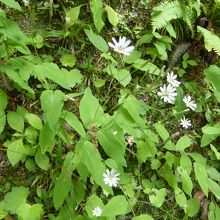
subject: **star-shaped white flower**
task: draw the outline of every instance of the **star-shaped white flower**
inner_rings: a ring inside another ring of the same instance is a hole
[[[98,206],[96,206],[93,210],[92,212],[93,216],[98,217],[100,217],[102,214],[102,209]]]
[[[171,72],[167,74],[167,82],[173,86],[173,87],[177,87],[181,84],[177,79],[177,75],[172,72]]]
[[[169,86],[164,85],[163,87],[160,87],[160,92],[158,92],[158,96],[162,97],[160,98],[164,100],[164,102],[167,102],[173,104],[175,100],[176,95],[177,97],[176,88],[169,84],[167,85]]]
[[[113,169],[112,168],[110,172],[107,168],[106,171],[103,175],[104,179],[103,179],[106,185],[109,185],[111,187],[117,187],[118,181],[119,181],[119,177],[117,176],[121,175],[115,171],[117,170]]]
[[[183,100],[187,107],[194,111],[196,109],[197,105],[194,101],[191,100],[191,96],[190,95],[186,95]]]
[[[187,129],[188,128],[192,126],[191,122],[192,121],[184,117],[186,116],[183,116],[183,118],[182,117],[180,125],[182,125],[182,127]]]
[[[129,56],[132,51],[134,50],[134,46],[130,46],[128,45],[132,42],[131,41],[126,39],[126,37],[119,37],[119,39],[118,43],[114,37],[112,39],[113,43],[109,42],[108,43],[109,46],[116,52]]]

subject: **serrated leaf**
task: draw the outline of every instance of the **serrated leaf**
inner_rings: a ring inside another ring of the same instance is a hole
[[[107,16],[110,23],[115,27],[117,26],[119,22],[118,20],[118,16],[116,12],[115,12],[113,8],[107,5],[105,5],[105,9],[107,12]]]
[[[13,166],[19,162],[21,160],[28,154],[28,150],[25,147],[23,143],[23,140],[21,139],[17,139],[17,140],[10,142],[7,146],[7,156],[9,160],[12,165]]]
[[[5,209],[9,211],[13,214],[16,214],[17,212],[17,211],[22,204],[26,203],[26,199],[29,193],[29,190],[27,188],[23,187],[13,187],[11,191],[12,192],[7,193],[4,200],[5,202]]]
[[[53,197],[54,206],[57,211],[62,205],[64,201],[68,195],[70,190],[72,186],[72,173],[75,168],[75,166],[73,163],[73,153],[71,152],[69,152],[66,156],[62,169],[62,170],[58,178],[55,183]]]
[[[62,116],[67,123],[76,131],[83,137],[87,134],[86,133],[81,122],[78,119],[73,113],[66,111],[62,113],[63,116]]]
[[[44,170],[48,170],[49,164],[49,156],[48,158],[47,154],[42,154],[40,150],[38,150],[35,155],[35,161],[38,166],[42,169]]]
[[[88,30],[89,29],[84,29],[85,32],[91,43],[98,49],[104,53],[107,53],[108,52],[108,48],[109,48],[106,42],[101,36],[96,34],[96,32],[95,34],[91,28]]]
[[[16,9],[20,11],[21,11],[21,7],[20,7],[19,3],[14,0],[0,0],[0,2],[1,2],[12,8]]]
[[[202,190],[207,197],[208,197],[208,177],[206,169],[203,165],[198,163],[194,162],[194,169],[196,178]]]
[[[190,138],[186,135],[184,135],[184,136],[180,138],[176,144],[175,150],[178,151],[183,151],[190,146],[191,146],[192,142]]]
[[[24,119],[16,112],[8,112],[7,117],[7,121],[11,128],[21,133],[23,132],[24,126]]]
[[[95,26],[98,31],[99,32],[100,32],[104,25],[103,18],[102,20],[103,12],[103,1],[101,0],[89,0],[90,6],[92,13],[93,19]]]
[[[107,203],[103,209],[103,211],[102,215],[107,217],[121,215],[125,214],[129,212],[129,205],[125,197],[126,196],[118,195],[120,196],[115,196]]]
[[[84,95],[80,102],[79,111],[80,109],[80,117],[85,127],[88,128],[93,125],[100,126],[103,120],[104,114],[104,112],[102,108],[99,104],[98,99],[92,95],[91,91],[88,87],[84,92]]]
[[[41,130],[43,126],[42,123],[41,119],[36,115],[31,113],[29,113],[25,115],[26,120],[27,120],[30,125],[38,130]]]
[[[64,94],[59,90],[54,91],[50,90],[47,90],[43,91],[40,97],[41,104],[42,108],[45,113],[46,118],[49,125],[52,130],[56,130],[61,114],[64,103]]]
[[[30,205],[26,203],[22,204],[19,208],[17,212],[18,216],[22,218],[22,220],[36,220],[41,219],[41,216],[42,218],[44,212],[43,210],[43,206],[42,204],[38,204]]]
[[[153,191],[154,194],[150,195],[149,196],[150,201],[153,205],[157,207],[161,207],[165,199],[166,194],[166,190],[167,189],[163,188],[159,190],[155,189]]]

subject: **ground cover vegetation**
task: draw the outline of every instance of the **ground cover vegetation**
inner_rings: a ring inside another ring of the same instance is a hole
[[[69,220],[98,219],[102,220],[127,219],[137,220],[192,219],[220,220],[220,172],[220,110],[219,106],[220,98],[220,0],[172,0],[168,1],[150,0],[45,0],[0,0],[0,197],[0,219],[37,220],[41,219],[60,220]]]

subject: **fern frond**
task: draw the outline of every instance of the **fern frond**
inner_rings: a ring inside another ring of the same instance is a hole
[[[205,48],[209,51],[214,50],[219,56],[220,54],[220,38],[212,32],[206,29],[199,26],[197,28],[198,32],[199,32],[203,35],[205,43]]]
[[[157,29],[159,29],[165,27],[171,20],[175,19],[182,18],[184,14],[184,10],[181,3],[177,0],[171,2],[167,1],[166,1],[162,3],[158,6],[154,7],[153,12],[152,21],[151,23],[153,27],[153,31],[155,31]]]

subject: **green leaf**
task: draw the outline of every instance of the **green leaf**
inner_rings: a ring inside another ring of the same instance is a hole
[[[79,111],[80,109],[80,117],[85,127],[88,128],[92,126],[93,125],[100,126],[103,120],[104,114],[104,112],[102,108],[99,104],[98,99],[92,95],[91,91],[88,87],[84,92],[84,95],[80,102]]]
[[[38,204],[30,205],[26,203],[23,203],[19,208],[17,212],[18,216],[24,220],[36,220],[41,219],[41,216],[42,218],[44,212],[43,210],[43,206],[42,204]]]
[[[102,201],[98,196],[94,195],[93,195],[91,196],[90,196],[86,204],[86,211],[89,217],[94,217],[92,212],[97,206],[101,208],[102,210],[104,206]]]
[[[63,66],[67,66],[72,67],[75,65],[76,60],[75,56],[74,56],[71,54],[66,54],[62,55],[62,57],[60,58],[60,62],[61,62]]]
[[[122,70],[117,70],[112,72],[114,76],[119,83],[125,87],[129,84],[132,78],[131,79],[131,75],[129,71],[125,69],[120,69]]]
[[[196,178],[198,182],[201,187],[202,190],[207,197],[208,197],[208,177],[207,172],[205,166],[203,166],[203,165],[196,162],[194,162],[194,169]]]
[[[182,206],[182,208],[187,206],[187,199],[184,192],[178,188],[176,188],[175,191],[175,199],[177,203],[181,208]]]
[[[0,101],[1,99],[0,104],[0,117],[4,112],[4,111],[8,103],[8,99],[7,96],[4,92],[4,91],[0,89]]]
[[[68,195],[70,190],[72,186],[72,173],[75,168],[74,164],[73,163],[73,153],[71,152],[69,152],[66,156],[62,169],[62,170],[58,178],[55,183],[53,197],[54,206],[57,211],[62,205],[64,201]]]
[[[29,190],[27,188],[23,187],[13,187],[11,191],[12,192],[7,193],[4,200],[5,202],[5,209],[9,211],[13,214],[16,214],[19,208],[22,204],[26,203],[26,199],[29,193]]]
[[[100,185],[104,189],[108,192],[112,193],[112,190],[108,186],[104,184],[103,177],[103,175],[105,171],[105,166],[103,162],[100,154],[96,147],[90,142],[87,141],[83,143],[82,150],[82,159],[84,160],[84,164],[85,164],[89,172],[91,173],[92,177],[96,183]]]
[[[78,119],[73,113],[66,111],[64,111],[62,115],[62,116],[67,123],[76,131],[83,137],[87,136],[86,135],[86,133],[81,122]]]
[[[115,12],[113,8],[107,5],[105,5],[105,9],[107,12],[107,16],[110,23],[115,27],[117,26],[119,22],[118,20],[118,16],[116,12]]]
[[[4,129],[6,122],[6,118],[5,114],[2,114],[0,117],[0,135],[1,133]]]
[[[145,72],[148,73],[156,75],[159,75],[161,71],[160,70],[156,65],[151,62],[147,60],[139,59],[138,59],[134,62],[133,67],[137,69]]]
[[[17,4],[19,3],[14,0],[0,0],[0,2],[1,2],[12,8],[16,9],[20,11],[21,11],[21,8],[19,4]]]
[[[176,144],[175,150],[178,151],[184,151],[184,149],[185,149],[192,145],[192,142],[190,138],[186,135],[184,135],[184,136],[180,138]]]
[[[182,187],[183,190],[191,197],[192,190],[193,188],[193,184],[191,179],[189,175],[186,170],[182,167],[177,167],[177,170],[181,177]]]
[[[42,123],[41,119],[36,115],[31,113],[29,113],[25,115],[26,120],[27,120],[30,125],[38,130],[41,130],[43,126]]]
[[[157,132],[164,142],[165,141],[168,139],[169,139],[170,136],[168,132],[164,126],[163,126],[161,122],[157,122],[159,123],[154,124],[154,126]]]
[[[8,215],[8,211],[6,211],[5,205],[5,201],[3,200],[1,201],[0,202],[0,219],[6,219],[4,218]]]
[[[186,211],[185,211],[187,216],[192,217],[196,215],[199,211],[200,207],[200,203],[198,199],[192,198],[190,198],[187,202],[187,206]]]
[[[218,200],[220,200],[220,188],[219,184],[212,180],[213,179],[208,178],[208,186],[210,191],[215,195]]]
[[[220,135],[220,123],[215,124],[214,126],[206,125],[206,126],[202,128],[203,133],[209,135]]]
[[[24,119],[16,112],[8,112],[7,117],[7,121],[11,128],[21,133],[23,132],[24,126]]]
[[[218,172],[215,168],[211,167],[207,167],[207,172],[209,177],[213,179],[213,180],[220,181],[220,172]]]
[[[49,125],[52,130],[56,130],[59,123],[59,121],[61,114],[64,102],[64,94],[59,90],[54,91],[50,90],[47,90],[43,91],[40,97],[41,103],[42,108],[45,113],[46,118]]]
[[[151,191],[155,194],[149,195],[149,197],[150,201],[153,205],[157,207],[161,207],[165,199],[166,194],[166,190],[167,189],[163,188],[159,190],[155,189],[154,189]]]
[[[70,10],[66,12],[66,17],[69,17],[72,23],[74,23],[78,21],[78,19],[81,7],[86,4],[82,4],[80,5],[79,5],[70,9]]]
[[[103,4],[102,0],[89,0],[90,6],[92,13],[93,18],[95,26],[98,31],[99,32],[100,32],[104,25],[103,18],[102,20],[103,12]]]
[[[7,146],[7,156],[9,160],[13,167],[16,164],[25,157],[28,153],[29,152],[28,149],[26,149],[23,143],[23,140],[21,139],[17,139],[17,140],[10,142]]]
[[[219,153],[215,146],[211,144],[211,146],[210,144],[211,148],[215,155],[218,161],[219,159],[220,161],[220,151]]]
[[[98,132],[98,139],[100,144],[103,148],[107,155],[113,159],[119,164],[123,166],[126,166],[125,153],[126,146],[127,144],[125,140],[124,141],[124,136],[123,132],[119,132],[115,135],[113,134],[111,130],[110,130],[103,129]]]
[[[40,150],[38,150],[35,155],[35,161],[38,166],[42,169],[44,170],[48,170],[49,166],[49,158],[46,154],[42,154]]]
[[[132,220],[153,220],[153,219],[150,215],[146,214],[142,214],[138,216],[132,218]]]
[[[104,53],[107,53],[108,51],[108,46],[105,40],[99,35],[95,34],[91,28],[88,30],[89,29],[84,29],[85,32],[90,41],[96,48]]]
[[[103,211],[102,216],[106,216],[107,217],[121,215],[125,214],[129,212],[129,205],[125,197],[126,196],[118,195],[120,196],[115,196],[107,203],[103,209]]]

